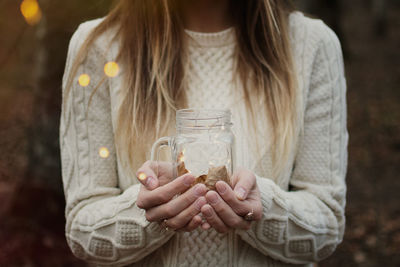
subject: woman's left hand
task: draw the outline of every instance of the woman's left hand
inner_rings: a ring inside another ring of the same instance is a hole
[[[262,216],[262,205],[260,197],[260,193],[256,181],[256,177],[251,171],[242,168],[237,170],[232,177],[232,185],[233,189],[226,183],[221,181],[217,182],[216,187],[217,191],[209,191],[206,195],[207,203],[200,209],[207,222],[203,223],[202,228],[205,229],[212,227],[221,233],[225,233],[229,231],[229,228],[249,230],[251,222],[244,219],[245,216],[251,212],[253,213],[252,220],[260,220]]]

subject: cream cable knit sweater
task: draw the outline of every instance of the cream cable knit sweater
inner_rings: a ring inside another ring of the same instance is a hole
[[[346,89],[340,45],[336,36],[322,21],[306,18],[298,11],[290,15],[291,40],[298,74],[299,88],[302,93],[304,130],[299,139],[299,148],[288,163],[285,173],[279,177],[271,177],[271,159],[268,149],[268,127],[263,119],[259,119],[257,142],[249,135],[246,124],[246,110],[233,80],[233,55],[235,44],[234,30],[230,29],[214,34],[204,34],[186,31],[189,42],[189,64],[187,69],[189,106],[200,108],[228,108],[232,110],[237,146],[237,165],[245,166],[256,173],[263,204],[263,219],[254,223],[249,231],[233,231],[225,235],[210,231],[196,230],[190,233],[177,233],[165,231],[156,223],[149,223],[135,203],[139,190],[139,185],[134,177],[126,175],[115,152],[114,135],[117,112],[121,100],[120,93],[122,71],[118,77],[108,79],[95,93],[86,118],[85,114],[92,88],[102,79],[104,62],[115,60],[118,49],[118,43],[112,43],[111,50],[106,51],[106,45],[111,39],[112,35],[109,31],[97,40],[87,59],[80,67],[78,74],[87,73],[92,77],[89,87],[82,87],[75,81],[67,104],[61,108],[67,115],[61,117],[60,134],[63,179],[66,201],[66,239],[76,257],[101,265],[168,266],[288,266],[292,264],[308,264],[325,258],[331,254],[342,240],[345,222],[344,212],[346,188],[345,179],[347,160],[347,142],[345,93]],[[82,23],[71,39],[63,82],[64,92],[72,61],[89,32],[100,23],[100,19]],[[100,148],[106,148],[109,152],[108,157],[99,157]],[[263,154],[261,158],[255,157],[256,143]],[[138,167],[143,162],[134,162]]]

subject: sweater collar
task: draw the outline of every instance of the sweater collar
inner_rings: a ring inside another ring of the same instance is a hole
[[[212,33],[197,32],[186,29],[184,30],[186,34],[189,38],[188,37],[189,43],[190,45],[204,47],[218,47],[230,45],[235,43],[235,32],[234,27],[230,27],[226,29],[218,32]]]

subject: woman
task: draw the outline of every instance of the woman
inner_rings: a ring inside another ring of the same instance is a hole
[[[346,187],[347,142],[345,93],[346,89],[340,45],[336,35],[319,20],[311,19],[291,10],[285,1],[277,0],[227,1],[121,0],[107,17],[81,24],[70,42],[63,84],[63,114],[61,118],[60,139],[66,207],[66,237],[73,253],[81,259],[102,265],[167,266],[284,266],[294,264],[308,265],[331,255],[343,237],[345,221],[344,211]],[[202,184],[190,188],[194,178],[189,174],[173,179],[165,163],[146,162],[151,144],[157,137],[172,133],[175,110],[188,107],[230,109],[234,119],[238,168],[233,176],[232,188],[224,182],[218,182],[216,191],[207,191]]]

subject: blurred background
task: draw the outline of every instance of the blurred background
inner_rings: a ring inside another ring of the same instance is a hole
[[[61,82],[69,39],[74,31],[81,22],[106,15],[111,0],[71,0],[67,1],[43,0],[0,0],[0,266],[87,266],[71,254],[64,238],[64,199],[61,180],[58,135],[61,100]],[[295,6],[313,16],[321,18],[335,30],[341,40],[345,56],[346,72],[348,87],[348,128],[350,132],[347,207],[347,226],[344,240],[332,257],[318,264],[321,266],[400,266],[400,207],[399,202],[400,178],[400,0],[295,0]]]

